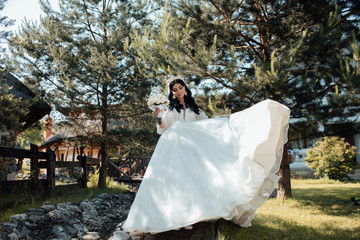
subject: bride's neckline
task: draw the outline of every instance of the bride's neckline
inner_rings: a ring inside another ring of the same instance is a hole
[[[183,120],[185,121],[186,105],[184,103],[183,106]]]

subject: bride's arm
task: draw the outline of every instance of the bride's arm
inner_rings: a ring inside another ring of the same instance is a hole
[[[196,120],[208,119],[208,117],[203,110],[202,111],[200,108],[199,113],[196,117]]]
[[[157,133],[161,135],[162,134],[166,131],[165,130],[171,126],[171,121],[169,113],[171,111],[166,111],[162,112],[161,120],[161,124],[157,123]]]

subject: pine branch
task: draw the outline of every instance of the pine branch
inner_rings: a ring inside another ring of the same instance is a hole
[[[87,11],[86,4],[85,0],[83,0],[83,4],[85,13],[86,14],[87,22],[87,27],[88,27],[91,34],[93,38],[94,42],[97,42],[93,31],[91,25],[88,12]]]
[[[203,72],[203,74],[213,79],[220,84],[225,87],[234,91],[235,92],[239,93],[240,97],[248,99],[251,103],[255,103],[255,101],[249,97],[248,96],[244,96],[240,94],[241,93],[240,91],[225,83],[221,80],[209,73],[205,71],[201,70],[199,70]],[[182,52],[186,55],[187,55],[188,59],[189,57],[191,61],[197,65],[198,65],[197,61],[185,51]]]
[[[257,57],[263,61],[264,60],[262,56],[261,57],[260,52],[256,51],[256,50],[252,44],[250,43],[252,42],[263,48],[262,44],[255,40],[247,36],[246,36],[236,29],[224,12],[213,2],[215,1],[210,0],[211,3],[216,9],[225,19],[226,21],[233,30],[249,44],[249,46],[253,51]]]

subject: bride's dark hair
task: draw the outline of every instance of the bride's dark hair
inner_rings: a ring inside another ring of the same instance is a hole
[[[197,114],[201,113],[200,112],[198,105],[196,104],[191,92],[188,88],[185,83],[182,79],[175,79],[171,81],[169,85],[169,90],[170,92],[168,98],[170,103],[169,106],[170,110],[172,110],[175,108],[179,114],[182,108],[183,110],[183,106],[177,98],[174,99],[174,96],[172,92],[173,86],[178,83],[185,87],[186,94],[184,95],[185,105],[186,108],[190,108],[191,110]]]

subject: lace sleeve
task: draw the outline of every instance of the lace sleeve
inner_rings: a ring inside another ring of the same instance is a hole
[[[200,111],[198,115],[196,115],[196,120],[208,119],[208,118],[204,111],[200,109]]]
[[[164,128],[161,128],[158,123],[157,126],[157,133],[161,135],[162,134],[164,133],[166,129],[170,127],[171,125],[170,111],[166,111],[163,113],[162,120],[162,121],[165,126]]]

